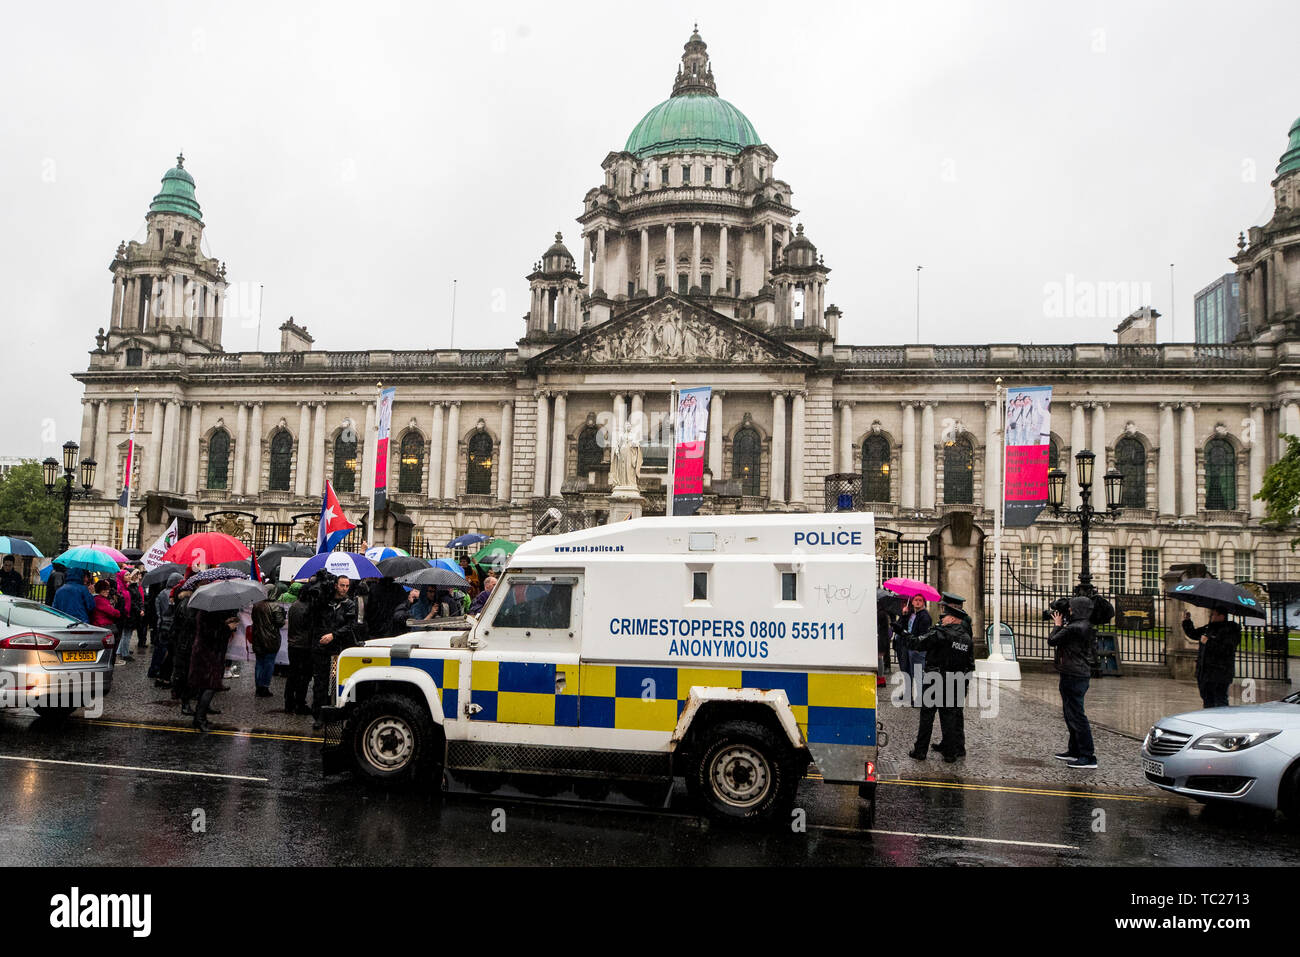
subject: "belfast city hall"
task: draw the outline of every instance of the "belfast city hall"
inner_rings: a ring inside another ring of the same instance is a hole
[[[1092,533],[1091,572],[1114,591],[1148,592],[1173,562],[1202,562],[1223,578],[1283,580],[1296,576],[1287,533],[1264,528],[1255,494],[1288,433],[1300,434],[1300,119],[1287,131],[1280,117],[1273,216],[1223,243],[1240,287],[1241,334],[1232,344],[1159,343],[1150,308],[1117,319],[1114,341],[1058,344],[856,345],[841,343],[830,281],[837,256],[853,260],[854,250],[819,250],[799,223],[794,187],[781,179],[777,154],[741,110],[719,96],[705,45],[697,32],[688,39],[667,99],[650,109],[603,161],[601,179],[582,199],[575,233],[558,233],[526,274],[532,301],[516,343],[494,350],[414,350],[398,347],[333,352],[292,318],[281,325],[278,352],[224,351],[225,264],[202,253],[203,220],[194,178],[179,157],[148,209],[145,241],[121,243],[111,261],[111,313],[78,380],[84,387],[81,444],[99,463],[95,494],[73,504],[73,540],[147,544],[176,517],[185,531],[205,526],[235,531],[256,545],[289,538],[314,542],[323,484],[331,480],[349,518],[364,529],[376,447],[375,386],[394,387],[386,506],[374,516],[375,540],[428,552],[466,531],[525,540],[553,507],[569,528],[604,522],[611,506],[609,434],[631,422],[641,437],[644,514],[664,514],[670,434],[664,422],[673,386],[712,386],[705,450],[704,513],[821,511],[838,507],[870,509],[880,525],[907,540],[924,539],[953,512],[972,512],[975,526],[990,530],[999,487],[997,383],[1053,386],[1051,460],[1073,476],[1073,455],[1086,447],[1097,455],[1097,473],[1121,472],[1121,509]],[[1008,531],[1007,551],[1025,581],[1047,587],[1073,582],[1083,561],[1078,527],[1045,511],[1032,527]],[[120,504],[131,407],[139,397],[130,515]],[[1079,490],[1070,480],[1066,505],[1078,504]]]

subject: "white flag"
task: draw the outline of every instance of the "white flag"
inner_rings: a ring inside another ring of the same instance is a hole
[[[170,547],[178,541],[178,519],[173,519],[172,523],[163,535],[146,551],[141,560],[146,569],[151,570],[165,563],[162,557]]]

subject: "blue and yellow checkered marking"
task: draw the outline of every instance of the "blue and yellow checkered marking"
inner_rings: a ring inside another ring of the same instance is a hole
[[[338,659],[338,682],[340,695],[347,680],[358,671],[370,667],[414,667],[430,675],[438,689],[445,719],[452,720],[457,718],[459,674],[459,661],[451,659],[413,658],[399,658],[395,660],[388,656],[369,655],[364,657],[344,655]]]
[[[485,661],[473,661],[471,672],[471,698],[482,709],[472,716],[472,720],[478,721],[570,727],[577,727],[579,723],[578,682],[578,666],[539,662]],[[557,678],[562,672],[566,677],[565,688],[556,691]]]

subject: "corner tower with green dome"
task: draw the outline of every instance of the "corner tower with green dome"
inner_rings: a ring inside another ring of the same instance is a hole
[[[120,243],[110,269],[114,278],[111,313],[107,334],[101,329],[100,349],[122,354],[124,364],[148,367],[152,353],[220,351],[226,285],[224,264],[202,251],[204,225],[194,180],[181,153],[176,159],[176,165],[163,174],[161,186],[146,212],[143,238]]]
[[[668,292],[683,296],[722,314],[791,341],[812,353],[834,342],[838,313],[825,303],[826,268],[783,270],[783,251],[793,240],[792,187],[775,176],[776,153],[762,141],[752,120],[736,106],[719,96],[707,46],[697,28],[686,41],[668,98],[649,109],[633,127],[622,148],[605,156],[603,184],[587,192],[580,217],[582,246],[578,304],[564,311],[544,305],[536,294],[521,349],[534,352]]]
[[[1272,218],[1264,226],[1252,226],[1238,237],[1238,254],[1232,260],[1237,265],[1238,297],[1242,334],[1257,342],[1269,342],[1300,334],[1300,117],[1290,125],[1287,145],[1279,159],[1272,185],[1274,191],[1275,209]]]

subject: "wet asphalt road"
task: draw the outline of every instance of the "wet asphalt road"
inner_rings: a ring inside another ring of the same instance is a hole
[[[74,721],[59,729],[17,712],[0,717],[0,865],[425,865],[505,864],[528,865],[1113,865],[1300,865],[1300,830],[1280,819],[1241,811],[1216,812],[1179,798],[1151,792],[1094,792],[1027,786],[894,781],[882,782],[875,829],[864,830],[856,789],[805,780],[798,796],[808,824],[805,832],[743,833],[711,824],[691,812],[680,792],[667,810],[548,803],[488,796],[375,792],[346,777],[322,779],[317,742],[287,736],[195,733]]]

